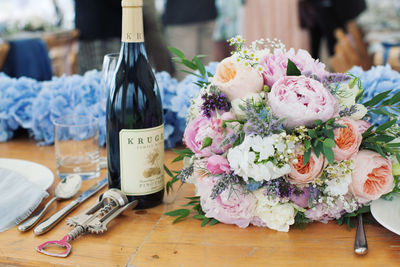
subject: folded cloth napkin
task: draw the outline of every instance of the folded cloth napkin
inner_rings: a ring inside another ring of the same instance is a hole
[[[0,233],[14,226],[27,218],[37,208],[44,198],[48,197],[50,195],[38,186],[27,179],[22,175],[12,170],[0,168]]]

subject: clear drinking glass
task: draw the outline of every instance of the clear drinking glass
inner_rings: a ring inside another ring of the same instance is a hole
[[[102,71],[101,84],[103,97],[104,95],[106,100],[108,95],[108,94],[111,83],[113,81],[114,71],[115,73],[115,68],[117,64],[119,56],[119,53],[109,53],[111,54],[106,54],[103,59]]]
[[[57,169],[57,173],[60,178],[64,178],[70,174],[81,174],[82,180],[86,180],[98,177],[100,173],[99,156],[99,130],[98,121],[95,117],[87,116],[72,115],[58,118],[53,121],[55,128],[55,149]]]

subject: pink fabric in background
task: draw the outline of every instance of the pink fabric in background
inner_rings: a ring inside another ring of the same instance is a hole
[[[308,32],[300,28],[300,24],[298,10],[298,0],[246,0],[244,24],[244,36],[248,43],[261,38],[278,38],[285,44],[287,49],[292,47],[296,49],[303,49],[310,50],[309,37]]]

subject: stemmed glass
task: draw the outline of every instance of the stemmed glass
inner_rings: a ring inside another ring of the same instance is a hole
[[[109,92],[111,85],[111,83],[113,80],[115,69],[118,61],[119,53],[111,53],[105,55],[103,61],[101,77],[101,93],[100,97],[101,101],[101,105],[102,113],[106,114],[105,113],[106,109],[106,105]],[[102,168],[106,168],[107,166],[107,160],[105,157],[101,157],[100,160],[100,167]],[[101,131],[105,131],[106,128],[104,124],[99,127]],[[100,136],[105,136],[105,132],[100,134]],[[105,120],[101,122],[105,124]]]

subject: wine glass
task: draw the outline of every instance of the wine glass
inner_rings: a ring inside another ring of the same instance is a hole
[[[119,57],[119,53],[111,53],[105,55],[103,61],[101,77],[101,90],[100,95],[101,103],[100,107],[101,111],[100,114],[105,114],[106,109],[106,105],[109,92],[113,78],[115,70]],[[100,157],[100,168],[107,168],[107,161],[106,157]],[[105,136],[105,125],[100,125],[100,136]],[[103,121],[101,121],[100,124],[103,123],[105,124],[105,116]]]

